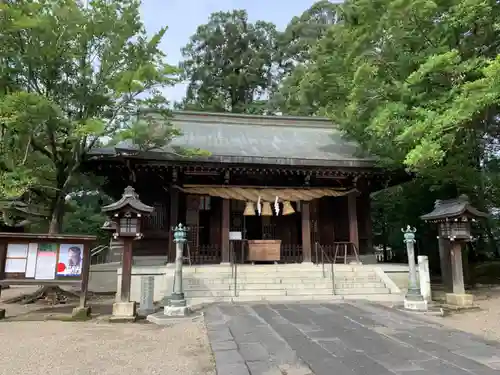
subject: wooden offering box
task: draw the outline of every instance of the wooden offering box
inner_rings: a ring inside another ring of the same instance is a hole
[[[248,261],[280,261],[280,256],[281,240],[248,240]]]

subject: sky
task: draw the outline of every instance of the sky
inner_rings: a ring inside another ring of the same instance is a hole
[[[141,11],[148,33],[153,34],[164,26],[168,26],[168,31],[162,42],[161,46],[170,64],[177,65],[182,58],[180,50],[188,41],[190,36],[194,34],[198,25],[206,23],[211,13],[219,11],[229,11],[235,9],[246,9],[251,22],[261,20],[272,22],[277,25],[278,29],[284,29],[293,16],[297,16],[314,4],[316,0],[182,0],[144,0]],[[179,101],[184,97],[186,87],[183,83],[164,91],[170,102]]]

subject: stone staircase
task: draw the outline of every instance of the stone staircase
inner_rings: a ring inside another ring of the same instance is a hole
[[[230,265],[190,267],[185,269],[183,280],[186,298],[190,304],[217,302],[274,301],[303,301],[317,300],[328,301],[342,299],[367,299],[375,301],[402,301],[402,295],[394,284],[390,282],[381,269],[375,265],[334,265],[334,289],[332,284],[331,265],[325,265],[324,272],[322,265],[289,264],[291,265],[238,265],[236,272],[236,283]]]

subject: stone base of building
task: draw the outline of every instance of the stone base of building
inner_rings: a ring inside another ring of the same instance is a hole
[[[416,311],[427,311],[428,309],[428,305],[427,301],[423,300],[414,300],[405,298],[404,303],[404,308],[405,310]]]
[[[110,318],[110,322],[133,322],[137,319],[136,308],[136,302],[117,302],[113,304],[113,312]]]
[[[474,307],[474,295],[465,293],[463,294],[451,293],[447,293],[446,296],[446,302],[449,306],[450,305],[463,308],[467,308]]]

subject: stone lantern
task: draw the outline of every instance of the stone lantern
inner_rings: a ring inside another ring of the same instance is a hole
[[[132,241],[140,239],[143,237],[141,229],[142,218],[153,211],[153,207],[148,206],[141,202],[133,187],[128,186],[124,191],[121,199],[114,203],[102,207],[102,211],[108,215],[109,220],[102,226],[111,231],[114,239],[123,241],[122,270],[120,295],[113,307],[113,319],[118,320],[134,320],[136,316],[136,303],[130,300],[130,293],[132,266]]]
[[[465,293],[465,289],[462,260],[462,250],[463,244],[472,240],[471,228],[471,224],[480,218],[485,218],[489,214],[479,211],[470,204],[467,196],[462,195],[456,199],[444,200],[436,200],[434,210],[427,214],[420,216],[424,221],[438,224],[438,237],[450,242],[451,246],[451,254],[453,293],[447,293],[446,300],[448,304],[463,306],[469,306],[473,305],[473,296]]]

